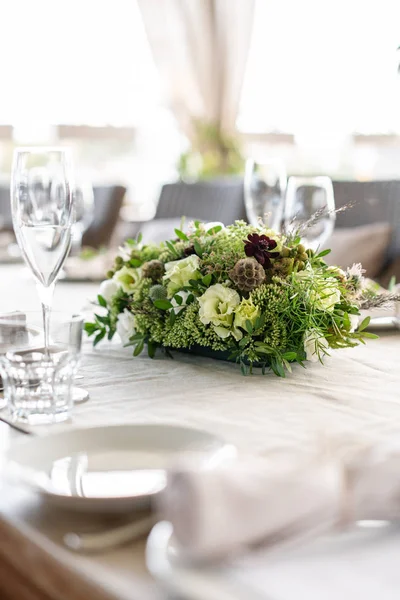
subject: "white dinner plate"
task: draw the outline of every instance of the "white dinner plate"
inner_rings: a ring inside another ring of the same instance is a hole
[[[400,541],[400,529],[398,525],[381,522],[360,522],[347,531],[326,535],[305,544],[272,552],[263,549],[225,564],[204,565],[200,566],[189,562],[176,543],[170,523],[160,522],[153,529],[148,538],[146,550],[146,563],[151,574],[171,596],[193,600],[352,600],[359,598],[366,600],[399,600],[400,574],[398,567],[398,552]]]
[[[200,468],[210,468],[235,457],[236,451],[234,447],[208,432],[179,426],[163,424],[132,424],[76,429],[39,437],[31,437],[10,447],[5,457],[5,474],[15,482],[28,485],[47,500],[68,509],[95,512],[119,512],[133,510],[148,503],[150,497],[159,492],[165,485],[165,468],[184,457],[196,462]]]

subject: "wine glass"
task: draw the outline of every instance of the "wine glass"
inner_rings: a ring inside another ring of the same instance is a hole
[[[286,187],[286,174],[284,166],[281,161],[273,159],[260,162],[250,159],[246,163],[244,184],[246,213],[249,223],[256,226],[263,222],[276,231],[281,231],[282,225],[284,200]]]
[[[73,191],[73,198],[75,213],[75,222],[72,228],[72,234],[71,255],[79,256],[82,249],[82,242],[83,236],[93,222],[94,212],[94,194],[92,185],[86,181],[79,182],[76,182]]]
[[[290,177],[288,182],[285,206],[285,230],[289,233],[294,230],[299,229],[304,245],[314,250],[324,245],[333,232],[336,218],[333,186],[330,178],[326,176],[319,176],[315,177]]]
[[[11,181],[11,207],[14,230],[22,256],[33,273],[42,307],[45,351],[49,352],[49,322],[55,283],[70,249],[71,241],[71,230],[75,218],[72,193],[72,168],[69,150],[64,148],[33,147],[31,148],[17,148],[14,153]]]

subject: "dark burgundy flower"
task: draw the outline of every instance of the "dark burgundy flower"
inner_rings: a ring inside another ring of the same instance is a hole
[[[191,245],[187,247],[186,247],[183,252],[185,257],[187,257],[191,255],[196,254],[196,252],[194,246],[195,245]]]
[[[272,252],[277,246],[277,242],[265,235],[260,235],[256,233],[249,234],[247,240],[244,240],[246,256],[255,258],[265,268],[271,267],[271,258],[276,258],[279,256],[279,252]]]

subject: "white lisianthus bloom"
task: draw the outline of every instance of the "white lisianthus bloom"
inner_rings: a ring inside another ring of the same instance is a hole
[[[125,293],[130,294],[138,287],[140,282],[142,278],[142,272],[141,268],[131,268],[124,266],[114,274],[113,279],[116,283]]]
[[[253,303],[250,299],[243,299],[235,311],[234,326],[236,329],[240,327],[246,330],[246,321],[250,321],[250,323],[254,326],[255,321],[260,314],[260,309],[256,306]],[[240,333],[240,339],[242,336],[241,331]]]
[[[115,296],[119,288],[116,282],[112,279],[107,279],[100,284],[99,294],[103,297],[108,305],[110,305],[113,297]]]
[[[167,289],[169,296],[173,295],[187,285],[188,285],[190,280],[195,279],[199,279],[201,276],[199,270],[200,258],[194,254],[183,259],[169,262],[165,264],[165,274],[163,279],[167,284]]]
[[[325,355],[329,347],[327,340],[315,329],[311,329],[306,332],[304,339],[304,349],[306,353],[306,360],[312,362],[316,362]]]
[[[179,314],[182,310],[184,310],[187,305],[187,300],[190,295],[194,296],[189,292],[185,291],[181,291],[177,293],[174,296],[170,301],[173,307],[170,311],[174,310],[175,314]],[[181,298],[182,300],[181,304],[178,303],[176,299],[177,296]]]
[[[124,309],[124,311],[118,315],[116,327],[117,332],[121,340],[124,345],[129,343],[130,339],[135,333],[135,320],[134,316],[128,309]]]
[[[217,335],[222,338],[227,338],[231,334],[235,336],[235,332],[233,328],[233,324],[235,313],[235,309],[240,303],[240,296],[236,291],[223,285],[218,283],[209,287],[202,296],[197,299],[200,305],[199,318],[203,324],[212,324]]]

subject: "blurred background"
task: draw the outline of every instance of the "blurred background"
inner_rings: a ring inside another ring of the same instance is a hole
[[[94,213],[84,229],[84,246],[116,246],[122,239],[136,234],[142,223],[154,219],[177,219],[182,213],[189,217],[227,222],[247,215],[242,190],[246,159],[279,163],[287,176],[328,176],[332,179],[337,207],[355,199],[361,203],[353,214],[336,222],[338,228],[387,223],[386,244],[376,276],[399,256],[398,207],[400,200],[400,79],[398,74],[400,35],[400,3],[396,0],[337,0],[333,3],[314,0],[105,0],[1,0],[0,11],[1,100],[0,105],[0,210],[3,229],[9,228],[8,189],[13,149],[22,145],[69,145],[73,150],[78,180],[94,189]],[[162,227],[147,234],[149,238],[160,238],[169,230]],[[221,190],[228,190],[229,205],[222,200]],[[376,235],[369,229],[363,239]]]

